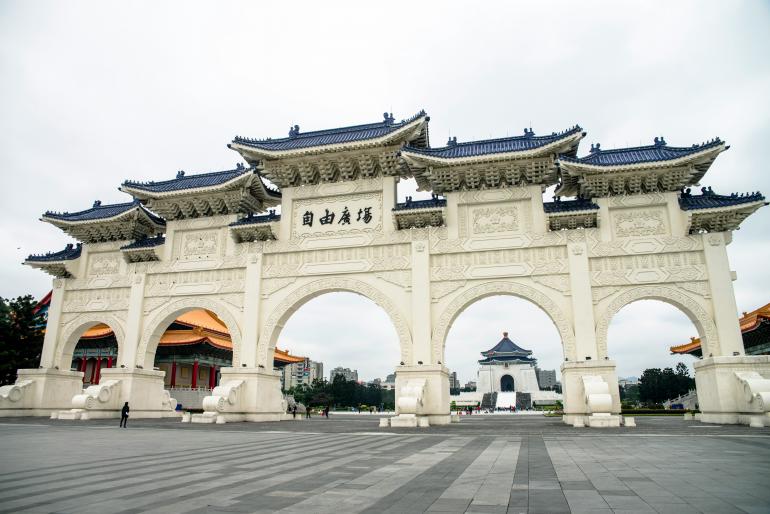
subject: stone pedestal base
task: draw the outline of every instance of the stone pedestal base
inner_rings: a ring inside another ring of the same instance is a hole
[[[82,392],[83,388],[83,372],[65,371],[49,368],[43,369],[19,369],[17,373],[17,381],[14,385],[0,387],[0,417],[19,416],[50,416],[52,412],[70,408],[73,396]]]
[[[590,410],[586,401],[583,377],[588,376],[599,376],[607,383],[611,401],[610,414],[617,416],[621,411],[617,379],[614,361],[605,360],[603,361],[589,361],[567,362],[561,365],[562,377],[562,389],[564,413],[562,422],[574,426],[579,417],[584,425],[591,426],[587,417],[593,414]]]
[[[699,409],[701,410],[700,421],[705,423],[726,424],[744,424],[754,426],[770,426],[767,379],[770,379],[770,356],[740,356],[708,357],[694,363],[696,386],[698,395]]]
[[[621,423],[620,416],[616,415],[604,414],[593,414],[585,417],[585,425],[592,428],[600,428],[619,427]]]
[[[396,414],[414,414],[418,417],[426,417],[429,425],[444,425],[451,424],[449,392],[449,378],[448,369],[441,365],[419,365],[415,366],[400,366],[396,368]],[[424,386],[421,391],[421,396],[413,401],[408,400],[409,395],[414,394],[407,389],[410,382],[414,383],[424,381]],[[405,409],[406,404],[410,406]]]
[[[194,414],[190,420],[194,423],[210,423],[278,421],[284,419],[286,404],[280,390],[280,379],[277,373],[260,368],[222,368],[221,372],[220,385],[212,391],[212,395],[205,398],[203,402],[204,413],[200,414]]]

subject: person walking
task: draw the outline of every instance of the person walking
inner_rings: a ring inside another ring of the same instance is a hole
[[[324,408],[323,415],[328,419],[329,417],[329,411],[330,409],[328,405]]]
[[[306,419],[310,419],[311,417],[311,408],[310,406],[306,406]]]
[[[127,422],[127,420],[129,416],[129,406],[128,402],[125,402],[125,403],[121,410],[121,414],[120,427],[126,428]]]
[[[294,419],[296,419],[297,407],[295,403],[292,409],[293,420]]]

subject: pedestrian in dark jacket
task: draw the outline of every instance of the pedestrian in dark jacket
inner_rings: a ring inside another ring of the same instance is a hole
[[[126,428],[127,422],[127,420],[129,416],[129,406],[128,402],[125,402],[125,403],[121,410],[121,416],[120,427]]]
[[[295,404],[292,409],[292,412],[293,418],[296,418],[297,408],[296,404]]]
[[[308,406],[306,406],[306,419],[310,419],[311,417],[311,408],[308,404]]]

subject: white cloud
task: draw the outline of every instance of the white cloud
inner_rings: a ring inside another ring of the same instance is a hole
[[[54,228],[36,222],[45,209],[73,211],[90,206],[95,198],[111,203],[126,198],[115,189],[124,179],[171,179],[179,168],[192,172],[226,169],[241,159],[224,145],[235,135],[282,136],[295,122],[307,130],[376,120],[385,109],[405,118],[424,107],[431,116],[432,143],[441,145],[450,133],[462,140],[519,133],[530,123],[536,132],[552,132],[579,122],[589,133],[586,143],[601,142],[603,147],[644,144],[663,134],[671,144],[687,145],[720,135],[733,147],[719,158],[703,182],[719,192],[770,190],[770,175],[762,168],[770,133],[770,64],[765,53],[770,44],[768,3],[756,2],[736,6],[722,2],[570,2],[530,3],[405,2],[336,4],[298,1],[272,4],[232,1],[223,3],[83,1],[79,3],[7,1],[0,4],[0,195],[0,296],[47,293],[51,278],[19,264],[30,253],[61,249],[69,239]],[[739,278],[735,285],[739,310],[751,310],[766,302],[770,275],[756,259],[769,253],[770,210],[765,209],[746,221],[728,251]],[[649,339],[667,340],[672,327],[657,326]],[[472,344],[487,346],[502,329],[490,320],[495,333]],[[371,359],[364,355],[348,365],[364,368]],[[367,339],[388,328],[379,328],[358,336]],[[315,331],[308,325],[297,336]]]

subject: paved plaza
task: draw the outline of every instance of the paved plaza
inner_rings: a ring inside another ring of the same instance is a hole
[[[770,512],[770,429],[706,425],[675,418],[639,417],[637,428],[577,429],[563,425],[558,418],[515,416],[473,416],[451,426],[400,430],[378,428],[378,416],[334,415],[330,418],[254,424],[193,425],[167,420],[131,420],[128,429],[117,429],[118,420],[69,422],[32,418],[4,419],[0,424],[0,512],[123,513],[148,512],[252,512],[351,513],[474,512],[478,513],[651,512],[684,514],[694,512]]]

